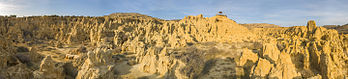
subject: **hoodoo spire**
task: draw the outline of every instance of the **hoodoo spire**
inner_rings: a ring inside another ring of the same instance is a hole
[[[315,21],[314,20],[310,20],[309,22],[308,20],[307,27],[307,28],[309,32],[313,32],[316,27]]]

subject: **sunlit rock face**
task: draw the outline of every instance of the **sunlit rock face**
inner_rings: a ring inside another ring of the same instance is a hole
[[[306,26],[281,27],[269,24],[239,24],[225,16],[204,17],[203,15],[192,16],[188,16],[180,20],[163,20],[135,13],[115,13],[107,16],[97,17],[71,16],[43,16],[21,17],[0,17],[0,79],[15,79],[22,78],[26,79],[30,78],[43,79],[51,78],[60,79],[135,79],[139,78],[162,79],[222,79],[241,78],[245,79],[252,78],[275,78],[279,79],[306,78],[318,79],[322,78],[327,79],[343,79],[348,77],[348,35],[339,33],[335,30],[317,27],[314,21],[309,21]]]

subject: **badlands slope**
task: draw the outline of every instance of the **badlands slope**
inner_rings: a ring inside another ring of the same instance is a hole
[[[271,25],[272,28],[249,28],[256,27],[265,27],[258,24],[249,24],[250,27],[243,26],[230,19],[225,16],[219,15],[212,17],[203,17],[203,15],[193,16],[188,16],[180,20],[163,20],[135,13],[116,13],[107,16],[97,17],[73,16],[42,16],[20,17],[0,17],[0,79],[105,79],[208,79],[226,79],[237,78],[241,79],[256,78],[285,79],[290,79],[294,78],[299,79],[305,78],[318,79],[341,79],[348,78],[348,35],[339,33],[335,30],[316,26],[314,21],[309,21],[307,26],[279,27]]]

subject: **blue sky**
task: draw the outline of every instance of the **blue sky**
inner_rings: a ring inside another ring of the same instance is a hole
[[[0,0],[0,15],[7,15],[14,14],[20,16],[43,15],[51,15],[55,14],[60,15],[72,15],[95,16],[100,16],[107,15],[112,13],[121,12],[134,12],[152,16],[163,19],[181,19],[186,16],[191,15],[195,15],[202,14],[206,17],[210,17],[215,15],[218,11],[222,11],[230,18],[240,23],[268,23],[286,26],[301,25],[305,25],[307,20],[313,20],[317,21],[318,25],[329,25],[333,24],[337,25],[348,24],[348,0]]]

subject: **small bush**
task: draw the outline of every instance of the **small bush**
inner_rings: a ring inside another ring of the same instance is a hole
[[[15,15],[11,15],[8,17],[18,17]]]

